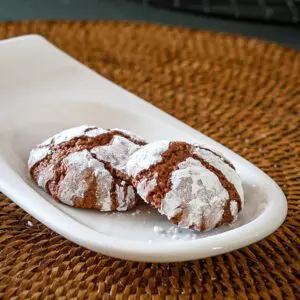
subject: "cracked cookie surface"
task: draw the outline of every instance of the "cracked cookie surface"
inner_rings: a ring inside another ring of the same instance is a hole
[[[125,211],[132,208],[139,199],[131,183],[130,177],[126,175],[125,168],[126,164],[130,156],[142,146],[146,144],[144,140],[132,133],[121,129],[105,129],[94,126],[83,125],[78,127],[72,128],[61,132],[46,140],[31,151],[28,162],[28,167],[31,178],[41,187],[56,200],[75,207],[82,208],[90,208],[102,211]]]
[[[184,142],[159,141],[149,144],[143,147],[134,153],[128,161],[127,166],[127,174],[133,177],[133,183],[138,193],[144,201],[154,206],[162,214],[167,216],[173,223],[178,224],[180,227],[194,229],[200,231],[209,230],[235,221],[243,206],[244,199],[241,179],[235,170],[232,164],[220,154],[212,150],[197,144],[191,144]]]

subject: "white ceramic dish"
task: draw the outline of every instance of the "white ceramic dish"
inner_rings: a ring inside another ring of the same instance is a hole
[[[0,42],[0,184],[0,190],[30,214],[53,230],[78,244],[98,252],[120,258],[138,261],[165,262],[187,260],[207,257],[234,250],[260,240],[274,231],[282,224],[287,212],[287,203],[284,195],[276,183],[263,172],[235,153],[156,108],[85,67],[56,48],[40,36],[30,35]],[[27,160],[30,149],[47,137],[63,129],[84,123],[98,125],[102,127],[117,127],[129,129],[143,136],[149,140],[160,139],[179,139],[192,140],[209,145],[222,152],[233,162],[242,177],[246,198],[245,208],[236,224],[201,234],[192,235],[194,239],[190,239],[189,231],[183,230],[177,240],[172,240],[172,235],[161,236],[154,232],[154,225],[167,229],[172,225],[163,217],[150,208],[142,205],[137,212],[107,214],[91,211],[74,209],[55,202],[32,183],[27,176]]]

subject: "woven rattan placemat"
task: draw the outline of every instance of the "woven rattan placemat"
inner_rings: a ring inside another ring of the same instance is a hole
[[[161,264],[139,263],[115,259],[100,255],[76,245],[53,232],[35,220],[2,194],[0,198],[0,299],[68,299],[72,298],[107,299],[263,299],[295,299],[300,295],[299,274],[299,209],[300,187],[300,124],[299,120],[300,92],[300,53],[274,44],[242,37],[154,25],[107,22],[29,22],[0,24],[0,39],[35,32],[43,35],[58,46],[90,67],[193,127],[229,147],[260,167],[277,181],[288,198],[289,208],[287,219],[282,227],[263,241],[237,251],[212,258],[182,263]]]

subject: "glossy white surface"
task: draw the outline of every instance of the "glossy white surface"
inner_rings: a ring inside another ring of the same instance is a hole
[[[0,190],[30,214],[53,230],[78,244],[98,252],[116,257],[138,261],[165,262],[189,260],[211,256],[230,251],[250,244],[263,238],[278,228],[286,217],[287,207],[285,196],[275,182],[263,172],[238,155],[223,146],[93,72],[59,50],[39,36],[31,35],[0,42],[0,175]],[[149,140],[162,139],[176,139],[201,142],[208,145],[221,152],[233,162],[242,177],[245,194],[245,207],[237,222],[232,226],[227,226],[205,233],[197,234],[188,230],[181,230],[176,234],[159,234],[172,226],[165,218],[149,207],[142,205],[134,211],[123,213],[101,213],[94,211],[78,210],[56,202],[32,183],[27,175],[27,160],[30,149],[46,138],[61,130],[81,124],[92,124],[107,128],[119,127],[133,131]]]

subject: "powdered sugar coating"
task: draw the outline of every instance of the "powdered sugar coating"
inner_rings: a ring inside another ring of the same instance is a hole
[[[35,164],[43,159],[48,155],[51,155],[52,153],[50,147],[38,147],[32,150],[31,150],[28,162],[28,167],[30,168],[35,165]]]
[[[116,184],[116,188],[117,200],[120,208],[121,205],[121,208],[124,201],[125,197],[125,193],[124,186]]]
[[[127,191],[127,195],[125,199],[126,206],[124,205],[123,204],[124,209],[122,210],[127,210],[129,206],[130,208],[133,207],[133,201],[135,201],[136,195],[136,193],[133,187],[133,186],[129,185],[131,186],[128,186]]]
[[[54,170],[54,165],[49,165],[43,169],[39,174],[38,179],[37,177],[37,182],[38,186],[43,187],[41,188],[46,189],[46,186],[49,181],[53,179],[55,175]]]
[[[150,192],[157,186],[157,182],[156,177],[155,175],[151,180],[146,179],[148,178],[143,178],[143,179],[137,182],[136,187],[138,195],[146,202],[147,202],[147,197]]]
[[[171,190],[167,193],[161,204],[159,211],[170,219],[180,213],[182,217],[178,225],[184,228],[198,227],[204,224],[206,229],[213,229],[221,219],[224,212],[223,206],[228,198],[228,192],[222,185],[217,176],[206,168],[198,161],[192,158],[189,158],[177,165],[177,170],[174,171],[171,178],[172,186]]]
[[[83,125],[77,127],[71,128],[63,131],[53,136],[52,140],[52,144],[54,145],[58,145],[65,142],[69,141],[74,138],[85,136],[94,137],[98,135],[100,135],[107,132],[107,130],[98,127],[87,125]],[[91,128],[96,128],[94,129]]]
[[[85,131],[84,136],[90,137],[94,137],[99,136],[103,134],[108,133],[108,130],[101,128],[97,127],[87,131]],[[89,129],[93,126],[88,126],[87,130],[88,129]]]
[[[131,137],[132,138],[137,141],[144,141],[144,139],[138,135],[128,130],[117,128],[112,128],[111,131],[117,131],[125,134]]]
[[[134,153],[130,158],[128,162],[126,167],[126,171],[128,175],[134,177],[143,170],[147,169],[152,165],[156,164],[162,160],[162,153],[166,151],[169,147],[170,141],[166,141],[162,140],[163,141],[159,141],[152,143],[150,143],[142,148],[141,150]]]
[[[113,177],[111,176],[110,172],[105,169],[104,164],[93,158],[91,154],[86,150],[79,152],[75,152],[69,155],[62,161],[66,168],[66,175],[59,185],[59,197],[61,201],[69,205],[73,206],[75,200],[82,200],[85,196],[86,193],[93,183],[96,184],[95,202],[98,204],[102,211],[110,211],[112,206],[112,202],[110,193],[113,181]]]
[[[63,131],[47,139],[32,150],[31,150],[28,162],[29,169],[35,165],[35,164],[44,159],[47,155],[51,155],[53,152],[51,149],[52,147],[68,141],[74,138],[84,136],[93,137],[109,132],[106,130],[98,127],[87,125],[84,125],[72,128]]]
[[[231,213],[234,218],[233,222],[236,221],[236,220],[238,216],[238,206],[237,201],[234,201],[234,200],[230,202],[230,209]]]
[[[234,185],[240,197],[242,207],[243,207],[244,201],[244,195],[242,186],[242,182],[240,177],[236,171],[223,161],[226,159],[221,156],[219,156],[220,154],[216,155],[210,151],[207,150],[200,147],[201,146],[196,146],[194,149],[194,153],[198,155],[206,161],[211,165],[222,172],[225,176],[228,181]]]
[[[140,146],[121,136],[115,135],[109,145],[96,147],[91,150],[91,153],[95,154],[98,159],[105,161],[111,164],[111,166],[120,171],[125,172],[126,164],[130,156],[140,148]]]
[[[121,184],[120,185],[116,184],[116,189],[118,206],[117,210],[120,211],[127,211],[128,209],[133,207],[135,203],[135,199],[136,195],[134,190],[132,186],[130,185],[125,185],[125,182],[121,182]]]

